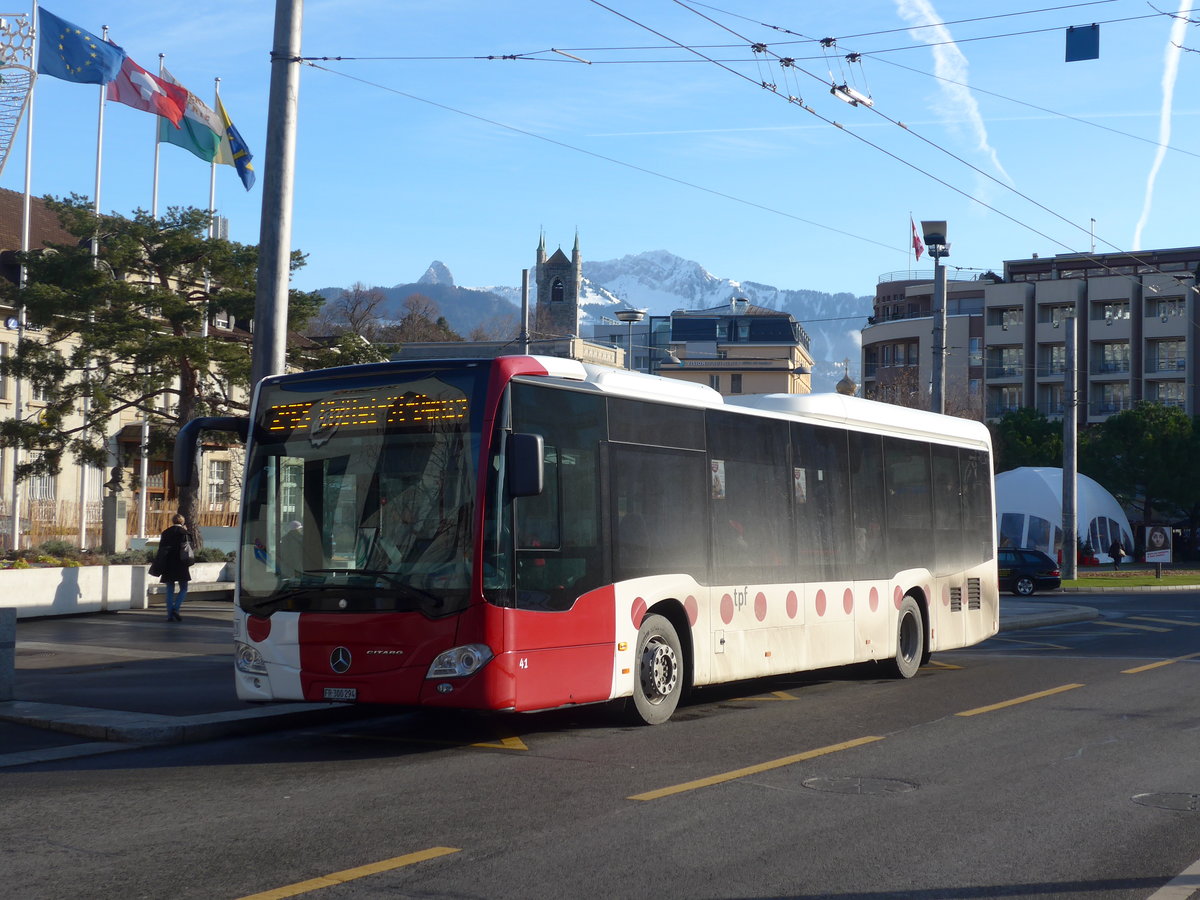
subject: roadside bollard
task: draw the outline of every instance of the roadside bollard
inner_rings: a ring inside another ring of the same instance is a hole
[[[15,678],[15,654],[16,608],[0,608],[0,702],[12,700],[14,696]]]

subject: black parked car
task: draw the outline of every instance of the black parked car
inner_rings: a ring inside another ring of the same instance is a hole
[[[1009,591],[1022,596],[1032,595],[1036,590],[1053,590],[1061,587],[1061,574],[1059,566],[1051,557],[1037,550],[1008,548],[1002,546],[999,550],[998,565],[999,585],[1000,591]]]

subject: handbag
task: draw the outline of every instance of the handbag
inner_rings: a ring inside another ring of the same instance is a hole
[[[189,538],[185,536],[182,541],[179,548],[179,558],[181,563],[185,566],[191,566],[195,561],[195,554]]]

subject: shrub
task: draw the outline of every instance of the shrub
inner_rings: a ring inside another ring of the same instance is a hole
[[[113,565],[146,565],[153,561],[154,552],[146,550],[130,549],[119,553],[110,555],[107,559],[108,564]]]
[[[41,555],[63,559],[78,559],[84,552],[78,547],[65,540],[59,539],[49,539],[34,549]]]
[[[235,554],[231,553],[227,553],[215,547],[204,547],[197,552],[196,557],[197,562],[224,562],[231,561],[235,558]]]

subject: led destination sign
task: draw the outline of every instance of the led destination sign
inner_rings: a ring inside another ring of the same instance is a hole
[[[423,426],[460,421],[466,418],[468,411],[467,398],[436,399],[423,394],[407,393],[387,396],[359,395],[274,405],[265,411],[264,424],[269,432],[287,432],[302,429],[317,433],[329,429],[365,429],[376,430],[409,426]]]

